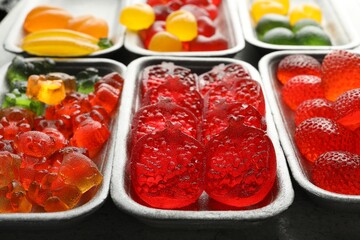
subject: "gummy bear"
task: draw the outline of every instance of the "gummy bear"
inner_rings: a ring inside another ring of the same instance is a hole
[[[36,131],[28,131],[26,132],[20,133],[15,140],[15,148],[19,151],[27,155],[34,157],[47,157],[49,156],[56,151],[56,149],[55,140],[46,134],[42,132]]]
[[[98,85],[97,85],[95,90],[94,95],[89,94],[90,102],[93,106],[98,105],[100,105],[110,114],[114,111],[119,101],[121,95],[121,91],[117,89],[106,83],[102,83]]]

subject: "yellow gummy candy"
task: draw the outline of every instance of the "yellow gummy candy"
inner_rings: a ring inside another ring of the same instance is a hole
[[[317,5],[313,4],[308,4],[306,3],[295,7],[290,13],[290,24],[293,25],[297,22],[302,19],[312,19],[321,24],[322,17],[322,13],[320,8]]]
[[[138,3],[130,6],[126,6],[121,12],[119,22],[124,25],[130,30],[136,31],[146,29],[148,28],[154,23],[155,19],[155,13],[153,9],[150,5],[143,3]]]
[[[172,12],[166,19],[166,31],[167,31],[176,36],[181,40],[179,41],[190,41],[196,38],[198,34],[197,29],[197,21],[194,15],[188,11],[184,10],[179,10]]]
[[[153,51],[166,52],[175,52],[182,51],[182,44],[180,40],[175,36],[169,32],[163,31],[164,32],[159,32],[157,33],[151,38],[148,49]]]
[[[277,1],[273,0],[255,0],[251,6],[250,12],[253,19],[256,24],[265,14],[275,14],[286,15],[288,11],[288,8],[283,4]]]

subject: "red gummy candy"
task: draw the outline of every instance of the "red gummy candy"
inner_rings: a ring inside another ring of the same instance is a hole
[[[215,86],[212,90],[207,93],[206,100],[207,100],[206,105],[210,111],[214,106],[222,102],[231,103],[245,103],[253,106],[261,115],[265,116],[265,101],[260,84],[256,81],[251,79],[240,79],[231,75],[229,75],[224,77],[223,81]]]
[[[193,40],[189,43],[189,50],[192,51],[219,51],[228,49],[228,43],[227,39],[220,33],[218,32],[208,37],[203,35],[199,35]]]
[[[343,125],[349,129],[354,130],[360,127],[360,88],[359,88],[347,91],[339,96],[334,103],[334,107],[337,114],[336,119],[336,121]]]
[[[331,101],[335,101],[337,97],[346,91],[356,88],[360,88],[360,55],[343,50],[336,50],[326,55],[323,61],[322,66],[322,79],[326,98]]]
[[[216,28],[215,23],[208,17],[204,16],[197,18],[198,31],[198,35],[202,35],[208,37],[210,37],[215,34],[216,30]]]
[[[71,146],[82,147],[88,149],[90,158],[94,157],[100,150],[104,143],[106,142],[110,135],[109,129],[105,125],[100,123],[100,122],[89,119],[80,124],[74,132],[73,136],[70,141]]]
[[[14,143],[17,151],[33,157],[47,157],[49,156],[56,151],[56,147],[54,139],[48,135],[42,132],[36,131],[29,131],[27,132],[19,133]]]
[[[12,180],[20,178],[19,177],[19,169],[21,164],[21,160],[20,156],[11,153],[7,151],[0,151],[0,189],[3,187],[8,185]]]
[[[109,121],[110,121],[110,117],[106,110],[103,107],[99,106],[94,106],[90,112],[77,115],[73,120],[72,122],[73,130],[75,131],[78,126],[83,122],[89,119],[100,122],[101,123],[108,127]]]
[[[279,64],[276,71],[277,77],[278,80],[283,84],[284,84],[290,79],[298,75],[313,75],[319,77],[321,77],[321,65],[319,61],[312,57],[307,55],[303,55],[297,54],[299,55],[290,55],[282,59]]]
[[[169,98],[175,103],[182,107],[186,108],[192,112],[198,119],[202,119],[203,104],[203,100],[199,92],[190,88],[190,87],[183,84],[179,77],[172,77],[168,76],[163,84],[155,88],[151,88],[151,89],[147,91],[143,99],[142,105],[144,106],[157,103],[159,100],[159,98]]]
[[[7,117],[3,117],[0,121],[0,130],[1,134],[5,140],[15,140],[17,135],[20,133],[29,131],[31,130],[31,126],[26,119],[23,119],[19,121],[7,121],[9,120],[5,118]]]
[[[209,71],[204,73],[199,76],[199,85],[201,94],[204,95],[214,86],[224,79],[224,77],[228,75],[232,75],[242,79],[250,79],[250,76],[248,72],[241,64],[235,63],[224,65],[226,64],[220,64],[216,66],[215,66]]]
[[[165,21],[167,17],[172,11],[168,5],[159,4],[154,6],[153,5],[153,9],[155,14],[155,21]]]
[[[333,102],[323,98],[314,98],[316,99],[312,99],[306,100],[299,105],[296,109],[295,114],[295,125],[297,126],[302,122],[307,119],[317,117],[321,117],[330,119],[335,120],[336,113],[335,111]]]
[[[13,142],[12,140],[7,140],[1,139],[0,142],[0,151],[7,151],[11,153],[15,153]]]
[[[242,207],[253,205],[263,200],[272,188],[276,178],[276,157],[274,148],[271,141],[264,131],[254,128],[245,126],[240,122],[236,121],[232,121],[228,128],[212,139],[206,146],[206,157],[205,190],[212,199],[231,206]]]
[[[203,146],[195,139],[185,134],[171,126],[165,129],[165,130],[146,135],[139,140],[133,149],[131,160],[131,174],[132,184],[137,195],[144,201],[152,207],[168,209],[179,208],[192,204],[198,199],[203,190],[203,179],[204,167]]]
[[[255,108],[250,105],[244,103],[240,103],[230,104],[221,103],[216,106],[213,110],[205,114],[205,117],[203,121],[202,131],[203,139],[205,144],[212,138],[224,130],[229,126],[229,122],[231,118],[236,117],[234,118],[242,117],[244,122],[242,123],[246,126],[253,127],[266,131],[266,127],[267,128],[265,119]]]
[[[120,90],[117,89],[106,83],[100,83],[95,90],[94,94],[89,94],[90,104],[91,102],[92,106],[99,105],[101,106],[110,114],[114,111],[119,101],[121,94]]]
[[[68,141],[60,131],[55,128],[46,128],[41,131],[46,134],[52,138],[54,138],[53,139],[55,143],[55,149],[56,151],[59,150],[64,147],[68,144]]]
[[[189,12],[193,14],[196,19],[199,19],[201,17],[210,17],[207,11],[203,8],[197,5],[191,4],[186,4],[180,8],[180,10],[184,10]]]
[[[45,129],[46,128],[52,128],[56,129],[61,132],[64,136],[65,138],[69,138],[72,134],[72,130],[67,124],[66,125],[62,119],[50,120],[48,120],[43,117],[36,117],[34,121],[34,130],[41,131]]]
[[[170,76],[174,77],[178,77],[181,82],[186,85],[193,89],[197,89],[197,78],[198,78],[196,74],[192,73],[190,69],[180,66],[178,66],[171,62],[162,62],[161,64],[149,66],[143,69],[140,76],[141,82],[141,97],[151,88],[159,86],[165,82],[166,77]]]
[[[311,162],[313,162],[323,153],[330,151],[348,151],[356,154],[356,146],[357,136],[352,132],[336,122],[330,119],[317,117],[315,118],[311,118],[304,121],[296,128],[295,133],[295,141],[298,148],[301,153],[305,158]]]
[[[4,117],[8,120],[6,121],[17,122],[24,120],[30,124],[30,127],[32,127],[35,116],[35,114],[31,111],[30,110],[18,107],[10,107],[6,108],[0,109],[0,118],[4,118]]]
[[[133,119],[132,132],[132,141],[134,145],[138,139],[147,134],[165,129],[167,121],[175,125],[179,123],[179,129],[184,133],[197,139],[198,137],[198,121],[194,114],[190,111],[173,103],[168,99],[164,99],[153,105],[149,105],[139,109],[135,115]]]
[[[123,88],[124,82],[124,80],[122,76],[117,72],[113,72],[104,76],[98,81],[97,81],[94,86],[95,91],[98,89],[99,85],[103,84],[101,83],[106,83],[117,89],[121,92]]]
[[[337,193],[343,194],[356,195],[360,195],[360,184],[359,180],[360,176],[360,156],[349,152],[341,151],[331,151],[323,154],[315,161],[312,172],[312,182],[317,186],[326,190]]]
[[[324,98],[324,93],[321,82],[321,79],[318,77],[310,75],[298,75],[288,80],[285,84],[282,89],[282,95],[283,99],[288,106],[293,110],[295,110],[299,104],[306,100],[316,98]]]

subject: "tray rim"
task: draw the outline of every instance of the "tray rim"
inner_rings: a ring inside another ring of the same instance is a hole
[[[104,147],[107,151],[108,158],[104,164],[103,162],[103,181],[95,196],[91,200],[84,204],[75,208],[66,211],[56,212],[42,212],[38,213],[34,212],[30,213],[0,213],[0,227],[11,225],[29,225],[33,226],[37,225],[41,226],[48,225],[55,225],[55,227],[60,227],[61,225],[65,225],[71,222],[77,221],[89,215],[102,206],[109,194],[112,168],[113,164],[116,145],[116,133],[118,130],[119,117],[117,117],[112,124],[112,131],[114,131],[107,143]],[[127,69],[125,65],[117,61],[104,58],[52,58],[55,62],[72,63],[102,63],[111,64],[115,69],[115,67],[121,70],[120,74],[124,77]],[[0,67],[0,76],[5,82],[5,73],[8,66],[10,65],[11,61]],[[44,59],[44,57],[33,57],[29,58],[24,58],[28,61],[34,61]],[[119,110],[116,114],[119,115]],[[101,150],[105,152],[105,149]]]
[[[252,210],[230,211],[213,211],[209,210],[205,211],[164,210],[144,206],[132,200],[125,190],[125,169],[127,160],[126,153],[126,137],[131,126],[121,129],[118,133],[118,146],[121,150],[116,152],[113,169],[110,190],[110,194],[113,201],[118,208],[148,223],[163,221],[170,225],[171,220],[177,222],[181,220],[206,223],[210,224],[212,220],[218,223],[222,221],[225,223],[226,221],[235,222],[239,221],[250,222],[262,220],[279,214],[287,209],[293,201],[294,193],[283,153],[276,133],[274,124],[271,119],[270,109],[267,106],[267,114],[266,118],[268,125],[268,129],[274,128],[271,136],[277,155],[277,183],[279,186],[278,196],[272,203],[264,207]],[[240,60],[225,58],[183,58],[155,56],[140,57],[129,64],[126,78],[135,84],[136,72],[138,66],[149,61],[171,61],[175,63],[182,61],[188,61],[192,63],[199,62],[213,62],[217,61],[225,63],[241,63],[248,69],[254,79],[260,80],[260,76],[255,68],[249,64]],[[127,106],[120,109],[120,122],[131,124],[131,117],[132,106]],[[132,102],[135,96],[130,96],[133,90],[129,89],[124,89],[125,94],[122,98]],[[130,119],[124,119],[126,115]]]
[[[249,10],[249,0],[243,0],[238,3],[238,9],[240,16],[244,34],[245,40],[251,44],[257,47],[270,50],[322,50],[345,49],[351,49],[356,47],[360,45],[360,37],[355,28],[346,14],[344,9],[340,5],[339,1],[333,0],[328,0],[328,3],[332,5],[334,9],[336,9],[341,21],[341,24],[346,31],[350,38],[350,42],[342,45],[324,46],[312,46],[290,45],[280,45],[267,43],[260,41],[254,33],[253,26],[252,28],[251,18]]]
[[[194,57],[219,57],[223,56],[234,55],[238,52],[245,48],[245,41],[240,19],[236,10],[237,8],[231,6],[231,0],[223,0],[222,3],[226,7],[230,13],[228,23],[231,23],[231,30],[236,30],[237,34],[234,34],[235,46],[231,48],[225,50],[215,51],[207,51],[169,52],[159,52],[148,50],[135,44],[136,40],[139,41],[139,37],[137,33],[133,31],[126,29],[125,32],[124,47],[129,51],[136,54],[143,56],[171,56]],[[144,2],[144,0],[127,0],[127,4],[138,2]],[[234,4],[237,5],[237,3]]]
[[[285,50],[270,53],[261,58],[259,62],[259,71],[262,76],[266,94],[269,101],[276,127],[279,134],[281,144],[284,150],[285,156],[291,172],[296,182],[307,192],[323,203],[339,203],[344,204],[348,203],[355,204],[360,204],[360,196],[334,193],[318,187],[312,183],[310,181],[305,175],[302,169],[301,165],[296,156],[296,154],[290,139],[289,133],[287,133],[280,109],[280,107],[276,99],[275,92],[272,88],[269,67],[270,63],[276,59],[290,55],[299,54],[305,54],[315,56],[324,56],[334,50],[313,51],[301,50]],[[356,51],[352,50],[351,52],[360,54],[360,51]]]
[[[12,21],[10,28],[9,26],[8,36],[4,38],[4,42],[2,44],[5,51],[15,54],[27,55],[27,53],[20,47],[15,44],[13,40],[17,39],[18,35],[22,28],[22,22],[18,21],[19,16],[16,16]],[[101,58],[102,55],[105,55],[118,50],[123,47],[124,43],[125,33],[125,29],[122,25],[117,22],[116,29],[113,36],[109,36],[109,38],[117,36],[118,41],[108,48],[94,52],[86,56],[68,57],[66,58],[73,58],[96,57]],[[21,18],[26,15],[28,11],[25,11],[27,5],[33,5],[33,7],[40,5],[42,0],[37,0],[37,3],[31,3],[31,1],[20,1],[17,6],[18,12]],[[39,57],[43,57],[60,58],[55,56],[36,56],[30,54],[29,56],[34,58]],[[119,7],[118,12],[125,6],[123,1],[119,1]],[[13,8],[8,15],[14,10]],[[119,13],[116,14],[118,17]]]

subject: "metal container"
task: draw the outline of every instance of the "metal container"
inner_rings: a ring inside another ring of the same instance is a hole
[[[7,37],[4,42],[4,49],[10,52],[18,54],[26,54],[21,47],[21,42],[26,34],[23,28],[23,23],[27,14],[35,7],[42,5],[56,6],[64,9],[74,16],[92,15],[96,17],[104,19],[108,23],[109,31],[108,38],[113,42],[113,46],[106,49],[100,50],[93,53],[87,56],[98,56],[110,53],[122,47],[124,39],[125,29],[119,22],[119,14],[122,8],[125,4],[124,1],[111,0],[107,0],[105,5],[103,2],[95,0],[78,0],[74,1],[70,0],[59,0],[55,1],[47,0],[33,0],[29,1],[23,1],[19,2],[21,10],[9,32]]]
[[[234,55],[245,47],[245,42],[242,31],[240,21],[237,10],[236,5],[232,0],[223,0],[219,7],[218,12],[218,16],[215,21],[216,29],[221,32],[228,41],[229,45],[229,48],[225,50],[215,51],[193,51],[171,52],[157,52],[145,49],[141,40],[137,32],[127,30],[125,36],[124,45],[127,50],[136,54],[144,56],[146,55],[177,56],[182,56],[186,57],[191,56],[205,57],[226,56],[232,56]],[[142,2],[143,3],[147,1],[143,0],[129,0],[128,3],[130,5],[136,3]]]
[[[129,64],[126,79],[129,84],[124,88],[122,99],[122,106],[120,110],[120,119],[121,127],[118,132],[116,141],[117,147],[114,158],[114,163],[111,184],[111,197],[118,208],[136,217],[145,223],[156,226],[173,227],[199,228],[214,227],[232,227],[230,228],[242,227],[258,223],[275,216],[287,209],[293,201],[294,194],[285,160],[270,111],[270,108],[267,106],[266,120],[268,128],[268,134],[274,145],[277,157],[277,180],[272,191],[265,201],[255,206],[244,209],[222,209],[211,206],[211,201],[205,193],[200,198],[195,205],[195,209],[183,210],[165,210],[148,207],[141,204],[134,200],[131,192],[129,172],[126,168],[129,160],[126,151],[127,147],[127,140],[129,136],[134,115],[139,107],[139,91],[140,85],[139,74],[145,67],[163,62],[172,62],[177,65],[183,66],[189,68],[194,72],[199,74],[210,70],[215,66],[219,64],[240,63],[247,69],[254,80],[261,81],[260,76],[257,70],[249,64],[239,60],[222,58],[189,58],[159,57],[143,57],[136,60]]]
[[[70,225],[86,217],[98,209],[104,202],[108,195],[109,191],[111,175],[114,153],[116,149],[116,134],[118,130],[119,122],[119,110],[117,110],[113,116],[110,125],[110,131],[112,134],[99,153],[93,160],[94,160],[103,176],[103,181],[95,196],[89,201],[82,205],[70,210],[59,212],[19,213],[0,213],[0,228],[5,227],[16,227],[20,226],[35,227],[59,227],[65,225]],[[108,73],[115,71],[124,76],[126,69],[126,67],[122,64],[113,60],[98,58],[84,59],[55,59],[56,63],[55,71],[61,71],[73,75],[89,67],[93,67],[99,69],[99,75],[102,76]],[[1,81],[0,86],[0,96],[3,96],[8,90],[8,86],[5,80],[5,74],[10,62],[0,69],[0,77]],[[36,61],[42,58],[28,58],[27,61]],[[125,88],[128,83],[126,82],[124,84]]]
[[[295,132],[294,113],[283,101],[281,95],[281,90],[282,84],[277,80],[276,73],[276,69],[279,62],[286,56],[297,54],[305,54],[316,58],[321,62],[325,55],[331,51],[321,51],[317,52],[311,51],[280,51],[268,54],[261,59],[259,63],[259,68],[263,81],[265,87],[264,92],[268,99],[277,129],[279,134],[281,145],[284,150],[286,158],[292,174],[294,178],[303,189],[317,202],[322,205],[343,210],[355,211],[360,211],[360,196],[340,194],[327,191],[316,186],[310,181],[311,168],[307,160],[302,157],[301,153],[297,149],[293,134]]]
[[[308,3],[312,2],[316,4],[321,8],[323,18],[322,23],[324,31],[328,34],[332,41],[333,45],[331,46],[312,46],[290,45],[279,45],[266,43],[259,40],[255,30],[255,24],[250,14],[250,10],[253,0],[243,0],[238,2],[240,16],[245,38],[246,41],[255,46],[269,51],[278,50],[319,50],[342,49],[350,49],[360,45],[360,37],[358,32],[353,23],[349,18],[348,14],[342,5],[341,1],[335,0],[315,0],[305,1]],[[290,11],[293,6],[299,5],[305,2],[300,0],[292,0],[290,4]]]

